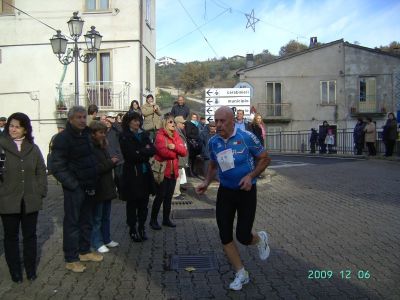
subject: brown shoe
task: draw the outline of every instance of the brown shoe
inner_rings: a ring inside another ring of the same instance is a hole
[[[82,263],[78,261],[79,262],[74,262],[66,263],[65,267],[66,269],[76,273],[80,273],[84,272],[86,268]]]
[[[100,254],[95,252],[91,252],[83,255],[79,255],[79,258],[81,262],[85,262],[90,261],[95,262],[99,262],[103,260],[103,255]]]

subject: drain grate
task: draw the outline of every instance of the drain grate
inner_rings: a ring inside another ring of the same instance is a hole
[[[174,255],[171,257],[171,261],[170,265],[172,270],[184,270],[187,268],[191,267],[195,269],[195,271],[207,271],[217,269],[217,262],[215,254],[209,254],[207,255]]]
[[[174,200],[173,198],[172,203],[172,205],[191,205],[193,202],[190,200]]]
[[[177,210],[174,210],[172,214],[174,219],[180,219],[199,218],[215,218],[215,209],[181,209]]]

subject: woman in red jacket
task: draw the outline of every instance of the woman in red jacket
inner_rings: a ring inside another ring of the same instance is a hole
[[[163,126],[156,134],[155,142],[156,154],[154,158],[159,161],[166,161],[166,166],[164,174],[164,179],[158,187],[157,185],[157,192],[153,204],[151,214],[150,227],[155,230],[160,230],[161,228],[157,221],[157,217],[162,203],[163,203],[163,220],[162,225],[169,227],[176,227],[176,225],[170,221],[171,203],[173,194],[177,178],[179,174],[179,169],[178,164],[179,160],[179,156],[185,156],[187,151],[185,146],[176,129],[173,115],[168,114],[164,116]]]

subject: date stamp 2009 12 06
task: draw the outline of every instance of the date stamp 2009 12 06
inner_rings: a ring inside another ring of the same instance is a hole
[[[362,280],[367,280],[371,278],[371,273],[367,270],[357,270],[353,272],[352,270],[347,269],[336,271],[327,269],[325,270],[308,270],[308,276],[307,278],[311,280],[320,280],[337,278],[347,280],[354,278]]]

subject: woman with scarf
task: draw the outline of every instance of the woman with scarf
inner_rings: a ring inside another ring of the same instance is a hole
[[[36,279],[37,237],[36,231],[38,216],[38,212],[42,207],[42,199],[47,195],[47,181],[46,168],[43,157],[38,147],[34,142],[31,123],[29,117],[23,113],[18,112],[13,114],[9,117],[5,127],[5,134],[0,139],[0,213],[3,225],[4,233],[4,247],[5,257],[12,280],[17,283],[22,283],[23,278],[21,260],[19,246],[19,232],[21,226],[23,239],[23,264],[28,280],[32,281]]]
[[[126,209],[127,223],[129,227],[129,235],[134,242],[141,242],[148,239],[145,229],[146,218],[147,220],[149,196],[155,192],[154,180],[149,160],[156,152],[154,147],[149,138],[149,135],[141,127],[141,117],[138,113],[134,112],[124,116],[122,124],[123,132],[120,138],[120,143],[121,149],[125,162],[123,167],[122,184],[122,199],[126,201]]]
[[[156,154],[154,158],[158,161],[162,162],[166,162],[163,181],[157,186],[157,192],[153,204],[151,214],[150,227],[155,230],[160,230],[161,228],[157,219],[161,204],[163,204],[163,218],[162,225],[169,227],[176,227],[176,225],[170,221],[170,217],[172,197],[174,192],[177,177],[179,176],[179,157],[185,156],[187,151],[185,145],[176,129],[173,115],[166,114],[163,121],[163,126],[157,133],[155,140]]]

